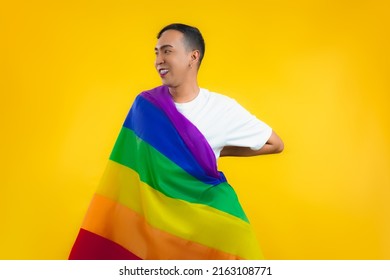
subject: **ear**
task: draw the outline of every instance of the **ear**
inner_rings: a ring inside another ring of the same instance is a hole
[[[197,62],[199,61],[200,53],[198,50],[193,50],[191,54],[191,61],[193,62]]]

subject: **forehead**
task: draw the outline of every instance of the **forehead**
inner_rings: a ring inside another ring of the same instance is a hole
[[[162,34],[158,40],[156,45],[156,49],[158,49],[166,45],[170,45],[174,47],[180,47],[184,46],[184,35],[180,32],[176,30],[167,30]]]

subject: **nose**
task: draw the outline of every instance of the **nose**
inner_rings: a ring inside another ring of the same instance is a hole
[[[161,54],[156,54],[155,65],[156,66],[160,65],[164,63],[164,60]]]

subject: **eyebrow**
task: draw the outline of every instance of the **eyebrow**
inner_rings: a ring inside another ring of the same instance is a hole
[[[160,49],[161,50],[162,50],[169,47],[173,48],[173,46],[168,44],[164,45],[162,45],[159,49],[156,47],[153,49],[156,51]]]

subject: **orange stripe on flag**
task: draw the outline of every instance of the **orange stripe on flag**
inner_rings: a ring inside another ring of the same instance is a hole
[[[132,210],[112,200],[97,194],[95,194],[82,227],[83,228],[117,243],[133,253],[143,259],[234,259],[240,259],[240,257],[230,254],[190,241],[175,236],[150,226],[144,218]]]

